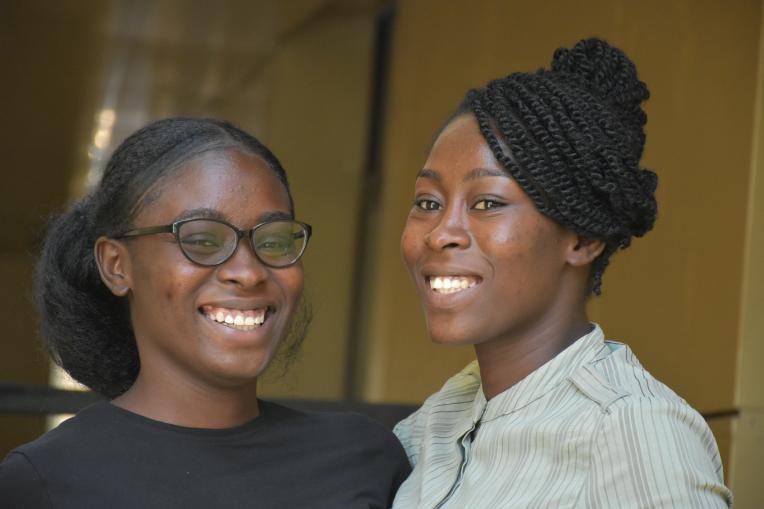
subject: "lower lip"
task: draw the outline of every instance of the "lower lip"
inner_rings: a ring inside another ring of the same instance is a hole
[[[425,302],[429,307],[448,309],[463,305],[467,301],[474,297],[477,293],[478,287],[483,283],[478,283],[473,286],[461,290],[457,292],[449,293],[438,293],[429,286],[429,282],[425,282],[424,292]]]

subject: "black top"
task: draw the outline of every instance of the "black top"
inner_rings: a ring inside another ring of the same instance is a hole
[[[302,412],[269,402],[260,402],[260,416],[249,423],[233,428],[218,430],[180,427],[152,420],[107,403],[94,404],[37,440],[13,450],[0,465],[0,507],[9,509],[66,508],[214,509],[233,508],[386,508],[392,505],[395,492],[411,470],[405,454],[392,432],[366,417],[354,414]]]

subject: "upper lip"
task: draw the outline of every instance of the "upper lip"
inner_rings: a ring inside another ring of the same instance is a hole
[[[432,277],[457,276],[475,277],[476,278],[482,279],[482,275],[478,271],[461,265],[449,263],[440,264],[436,263],[426,263],[421,268],[421,273],[425,278]]]
[[[244,311],[254,309],[260,309],[265,308],[269,310],[275,309],[274,308],[273,304],[263,299],[249,299],[245,300],[237,299],[228,299],[224,300],[209,301],[199,305],[199,308],[206,306]]]

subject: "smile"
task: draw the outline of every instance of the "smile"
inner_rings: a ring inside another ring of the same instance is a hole
[[[234,329],[247,331],[260,327],[265,322],[268,309],[266,308],[249,309],[245,310],[239,309],[232,309],[209,306],[203,306],[201,309],[202,314],[212,321]]]
[[[426,279],[431,290],[437,293],[446,294],[456,293],[473,287],[480,283],[480,279],[472,276],[428,276]]]

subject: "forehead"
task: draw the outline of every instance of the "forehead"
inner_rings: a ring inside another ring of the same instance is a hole
[[[135,222],[171,222],[185,211],[203,208],[215,210],[236,223],[244,226],[266,213],[277,211],[289,213],[289,199],[286,189],[270,167],[258,156],[234,150],[208,152],[185,163],[172,174],[163,179],[148,194],[152,195],[138,213]]]
[[[471,171],[477,168],[494,169],[506,173],[496,158],[480,132],[476,119],[470,114],[464,114],[451,121],[443,130],[436,139],[431,149],[424,167],[446,176],[450,174],[460,174]]]

